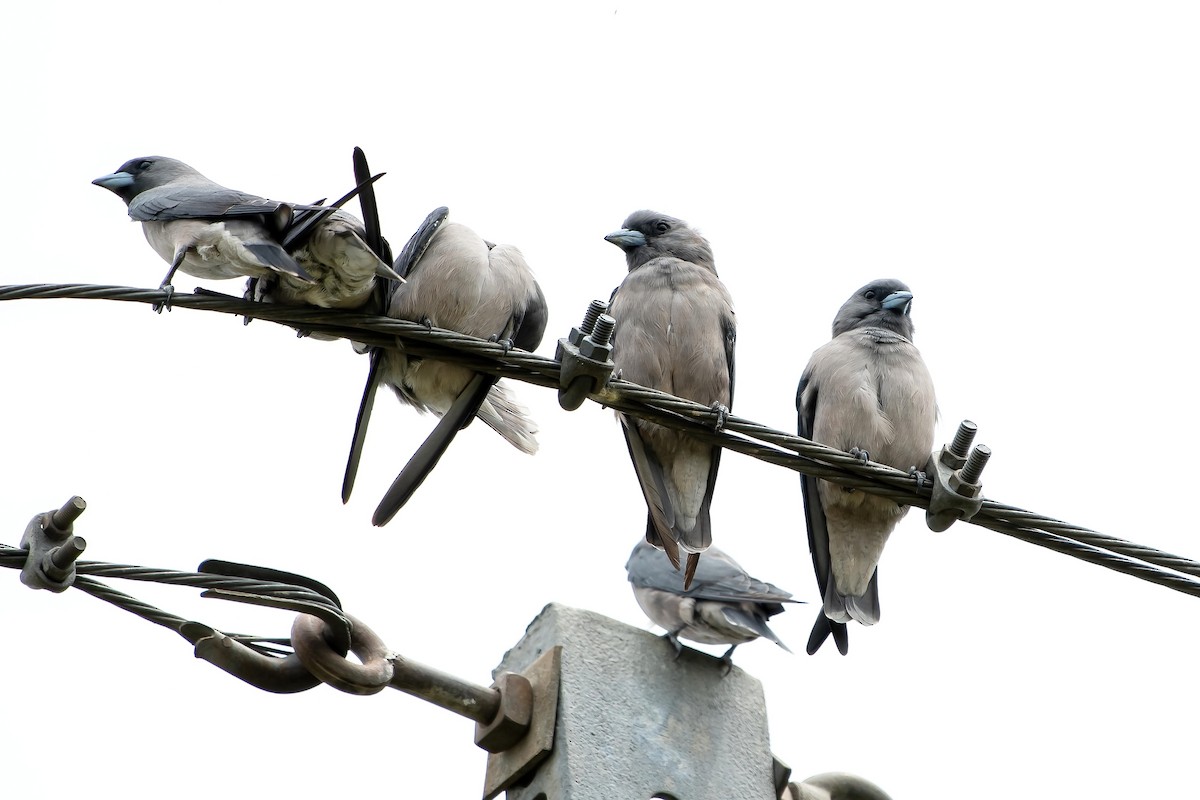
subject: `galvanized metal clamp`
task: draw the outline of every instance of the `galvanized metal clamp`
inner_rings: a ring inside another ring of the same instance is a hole
[[[976,423],[965,419],[960,425],[952,442],[931,456],[926,466],[926,474],[933,479],[931,501],[926,513],[926,521],[929,528],[938,532],[946,530],[956,521],[969,521],[981,508],[983,500],[980,479],[983,469],[991,455],[991,449],[985,445],[971,446],[977,431]]]
[[[613,372],[611,337],[615,327],[615,320],[605,312],[608,306],[603,300],[592,300],[579,327],[573,327],[568,337],[559,339],[554,359],[561,364],[558,397],[560,406],[566,410],[574,410],[580,407],[588,395],[603,388]]]
[[[74,582],[76,575],[75,562],[86,548],[86,540],[73,534],[73,523],[86,508],[86,501],[75,495],[57,510],[38,514],[31,520],[22,537],[20,547],[27,550],[26,562],[21,571],[20,580],[27,586],[34,589],[46,589],[57,593],[65,591]]]

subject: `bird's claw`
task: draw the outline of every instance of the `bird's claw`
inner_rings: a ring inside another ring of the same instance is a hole
[[[920,470],[915,466],[911,466],[908,473],[910,477],[914,479],[918,489],[924,488],[929,481],[928,476],[925,472]]]
[[[428,317],[423,317],[419,322],[427,328],[427,332],[432,332],[434,326],[431,319]]]
[[[683,646],[679,639],[678,634],[673,631],[668,631],[663,638],[667,639],[672,644],[675,649],[675,660],[678,660],[683,651]]]
[[[163,310],[171,311],[171,302],[174,292],[174,288],[172,284],[168,283],[164,283],[159,287],[161,291],[165,292],[165,297],[161,302],[155,303],[152,307],[156,314],[161,314]]]
[[[723,668],[722,676],[727,676],[732,670],[733,666],[732,659],[732,655],[737,646],[738,645],[733,645],[723,654],[719,660]]]
[[[719,402],[714,402],[710,409],[715,413],[716,417],[713,424],[714,430],[719,432],[723,430],[730,414],[729,408]]]
[[[515,346],[511,338],[502,338],[498,335],[493,335],[488,338],[489,342],[500,344],[503,348],[505,355]]]
[[[865,466],[870,460],[869,452],[854,446],[848,452],[849,455],[861,461]]]

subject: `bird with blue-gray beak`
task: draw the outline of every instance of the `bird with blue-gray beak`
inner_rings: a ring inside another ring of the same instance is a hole
[[[842,305],[833,322],[833,340],[814,352],[799,382],[796,398],[799,435],[862,458],[914,473],[930,459],[937,413],[933,382],[919,351],[913,343],[912,294],[906,285],[895,279],[882,279],[860,288]],[[813,655],[830,634],[843,656],[848,650],[847,622],[875,625],[880,619],[878,564],[887,539],[909,509],[889,499],[802,474],[802,487],[810,548],[823,606],[810,635],[807,652]]]
[[[308,284],[315,279],[279,242],[293,220],[295,211],[306,206],[276,201],[221,186],[178,159],[156,156],[133,158],[114,171],[91,182],[111,191],[127,203],[130,218],[142,224],[143,232],[150,245],[171,266],[160,287],[169,290],[177,269],[199,278],[223,279],[241,277],[264,277],[278,273]]]
[[[681,573],[669,565],[660,552],[643,539],[633,550],[626,565],[627,575],[638,605],[655,624],[665,629],[678,654],[681,650],[680,638],[704,644],[730,644],[722,659],[728,664],[736,647],[762,637],[791,652],[767,624],[769,618],[784,611],[783,603],[794,603],[791,593],[752,577],[735,561],[717,547],[709,547],[698,567],[691,586],[685,590]]]
[[[612,357],[617,375],[623,379],[715,408],[721,426],[733,400],[736,323],[731,296],[718,277],[711,247],[706,239],[680,219],[644,209],[628,216],[621,229],[604,238],[624,250],[629,273],[611,297],[608,313],[615,319]],[[680,567],[680,550],[687,554],[683,585],[691,585],[701,554],[712,544],[710,509],[722,449],[687,434],[625,414],[618,416],[648,509],[646,541],[664,551],[674,566]]]

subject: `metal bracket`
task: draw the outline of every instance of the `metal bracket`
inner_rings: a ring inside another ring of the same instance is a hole
[[[926,513],[926,522],[930,529],[939,532],[946,530],[957,520],[970,520],[980,509],[983,501],[980,479],[982,471],[991,455],[991,450],[985,445],[970,446],[978,429],[974,422],[963,420],[952,442],[931,456],[925,471],[933,480],[931,500]]]
[[[504,683],[514,677],[523,677],[530,687],[532,702],[528,731],[511,746],[501,752],[490,752],[486,768],[483,800],[491,800],[503,791],[519,782],[549,756],[553,748],[558,706],[562,645],[547,650],[519,676],[512,673],[502,673],[495,686],[505,695]],[[484,746],[480,741],[482,726],[477,726],[476,743]]]
[[[58,510],[36,515],[30,522],[21,540],[20,547],[28,550],[25,564],[22,569],[20,579],[27,586],[34,589],[46,589],[60,594],[71,586],[76,576],[75,562],[86,548],[86,540],[73,535],[73,523],[86,508],[86,501],[75,495]]]
[[[558,398],[561,407],[566,410],[574,410],[580,407],[588,395],[603,388],[611,375],[615,366],[611,360],[612,348],[610,342],[616,321],[605,313],[608,304],[603,301],[593,299],[580,326],[572,328],[569,336],[558,341],[555,358],[561,365]]]

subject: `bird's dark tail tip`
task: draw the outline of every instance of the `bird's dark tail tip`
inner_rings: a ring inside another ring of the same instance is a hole
[[[830,620],[823,612],[819,612],[809,637],[806,648],[807,654],[814,655],[820,648],[826,639],[832,635],[837,649],[844,657],[848,652],[848,632],[846,624]]]
[[[684,587],[685,591],[690,588],[698,566],[701,554],[697,553],[688,553],[684,575]]]

